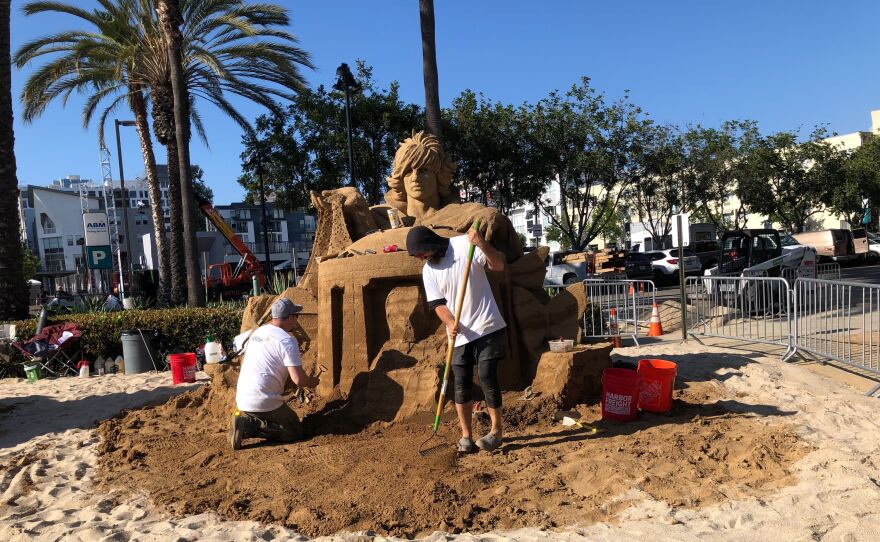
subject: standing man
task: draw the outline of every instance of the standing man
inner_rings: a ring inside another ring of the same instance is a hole
[[[319,386],[318,376],[309,376],[303,371],[297,340],[289,334],[297,325],[297,315],[304,309],[287,298],[278,298],[271,307],[271,322],[256,329],[248,338],[236,390],[236,404],[238,412],[233,416],[229,437],[233,450],[239,450],[243,439],[257,437],[282,442],[291,442],[302,435],[302,426],[298,416],[282,399],[288,376],[297,386],[313,388]]]
[[[407,235],[407,253],[426,262],[422,272],[427,301],[429,306],[446,326],[448,338],[455,341],[452,362],[454,381],[454,399],[462,433],[458,446],[459,452],[473,452],[475,445],[482,450],[491,451],[499,447],[502,441],[502,404],[497,375],[498,364],[506,355],[506,326],[492,293],[484,268],[499,272],[505,268],[505,257],[488,243],[480,232],[470,228],[467,234],[449,239],[439,236],[427,227],[417,225]],[[491,432],[474,442],[472,436],[472,386],[474,365],[476,365],[491,420]],[[467,256],[471,244],[475,246],[469,281],[462,306],[459,325],[455,326],[454,310],[468,261]]]

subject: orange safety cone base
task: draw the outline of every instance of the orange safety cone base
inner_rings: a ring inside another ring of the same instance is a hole
[[[659,311],[656,303],[654,303],[650,320],[648,337],[658,337],[663,335],[663,331],[662,326],[659,315]]]

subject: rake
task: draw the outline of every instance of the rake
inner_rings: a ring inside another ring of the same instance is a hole
[[[442,382],[431,435],[419,445],[419,454],[423,457],[433,454],[448,444],[448,440],[438,434],[442,410],[445,399],[452,357],[454,349],[454,338],[450,338],[447,343],[447,348]],[[470,245],[461,288],[458,295],[454,317],[454,328],[457,329],[459,322],[466,290],[468,285],[470,270],[474,252],[474,245]],[[479,221],[474,221],[472,228],[479,231]]]

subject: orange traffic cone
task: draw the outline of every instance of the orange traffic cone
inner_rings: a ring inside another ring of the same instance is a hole
[[[649,326],[649,330],[648,337],[658,337],[663,335],[662,325],[660,320],[658,307],[654,301]]]
[[[622,348],[622,340],[619,334],[619,328],[616,310],[615,306],[610,308],[609,323],[609,335],[611,335],[611,340],[613,348]]]
[[[633,285],[631,282],[629,285],[628,296],[633,296],[634,294],[634,290]]]

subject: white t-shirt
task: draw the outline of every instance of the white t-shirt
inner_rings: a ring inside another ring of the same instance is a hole
[[[282,398],[286,382],[289,377],[288,367],[301,366],[301,360],[297,341],[281,328],[271,324],[266,324],[254,331],[246,345],[236,392],[236,403],[239,410],[247,412],[268,412],[279,408],[284,402]]]
[[[455,346],[461,346],[500,329],[506,326],[495,300],[484,269],[486,258],[484,253],[475,246],[468,285],[463,302],[459,325],[459,331],[456,337]],[[445,257],[438,263],[426,262],[422,271],[424,286],[428,302],[444,299],[450,311],[455,314],[459,288],[463,278],[470,244],[467,235],[451,238]]]

